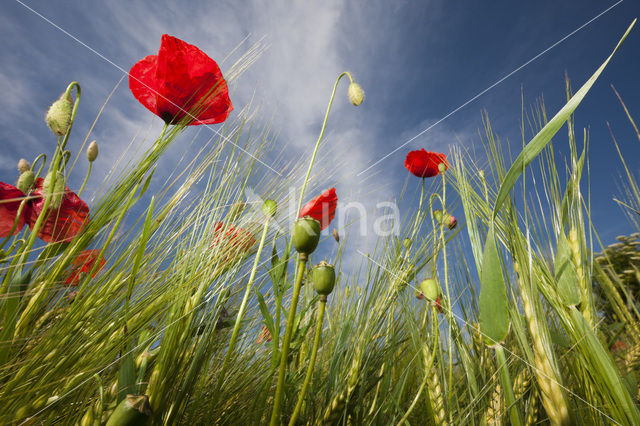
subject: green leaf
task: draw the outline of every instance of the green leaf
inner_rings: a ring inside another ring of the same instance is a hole
[[[136,378],[133,354],[131,350],[127,350],[124,356],[120,360],[120,365],[118,383],[118,402],[124,400],[128,394],[135,394],[135,382]]]
[[[558,238],[556,254],[554,262],[554,271],[557,288],[557,291],[562,301],[565,306],[574,306],[580,304],[580,295],[578,287],[578,279],[575,268],[572,261],[572,257],[569,243],[562,229]]]
[[[509,327],[509,320],[506,290],[500,259],[495,240],[494,225],[492,223],[487,236],[483,252],[481,276],[481,286],[479,300],[479,312],[480,328],[486,343],[490,345],[494,345],[502,341],[506,338]]]
[[[261,293],[254,288],[254,292],[258,301],[259,307],[262,314],[264,323],[272,336],[275,335],[275,327],[273,318],[269,311],[269,310]]]
[[[270,276],[272,281],[272,287],[279,295],[280,284],[284,275],[286,267],[287,259],[279,258],[276,246],[276,242],[277,238],[274,238],[272,246],[271,267],[269,271]]]
[[[635,24],[635,18],[624,34],[611,54],[589,79],[563,107],[541,130],[526,146],[514,162],[507,173],[502,183],[496,199],[493,211],[494,219],[524,169],[544,148],[551,140],[556,133],[570,117],[580,103],[593,85],[613,56],[618,50]]]

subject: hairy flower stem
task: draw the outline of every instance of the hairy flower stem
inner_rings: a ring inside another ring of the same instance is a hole
[[[293,293],[285,330],[280,358],[279,374],[270,425],[275,426],[280,423],[280,418],[281,404],[287,365],[287,360],[292,332],[300,290],[308,256],[301,252],[298,257],[298,265],[296,279],[294,284]]]
[[[234,352],[241,324],[255,277],[261,253],[265,243],[269,225],[269,217],[266,217],[259,245],[255,256],[253,265],[248,282],[246,286],[245,292],[238,311],[234,327],[226,354],[224,359],[222,368],[219,374],[214,394],[214,398],[217,398],[222,386],[229,363]]]
[[[318,350],[321,338],[323,321],[327,301],[327,297],[323,295],[320,298],[320,305],[317,314],[316,327],[315,332],[314,343],[311,356],[308,367],[307,372],[303,386],[299,394],[297,402],[293,413],[289,422],[289,426],[294,426],[302,406],[314,369]]]
[[[89,162],[89,166],[88,167],[87,172],[84,179],[82,184],[77,194],[78,196],[79,197],[80,197],[84,189],[89,177],[92,170],[92,162]]]

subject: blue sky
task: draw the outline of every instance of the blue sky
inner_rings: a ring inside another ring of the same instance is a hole
[[[261,39],[268,48],[238,82],[232,97],[237,112],[255,96],[265,111],[276,111],[274,126],[280,132],[279,141],[293,155],[308,156],[312,150],[335,77],[347,68],[366,91],[365,103],[356,109],[345,101],[346,84],[330,120],[327,149],[342,161],[326,182],[319,181],[317,190],[335,186],[342,202],[365,200],[370,209],[379,201],[394,200],[408,173],[402,164],[408,150],[419,149],[447,152],[455,145],[477,145],[482,111],[488,110],[494,130],[503,138],[520,143],[521,87],[526,106],[542,96],[551,115],[563,105],[565,70],[577,89],[605,59],[634,17],[640,15],[640,5],[633,1],[444,2],[331,1],[290,4],[284,1],[208,2],[171,2],[157,1],[64,2],[7,0],[0,4],[0,94],[0,144],[0,181],[15,182],[15,164],[20,157],[31,158],[55,144],[42,116],[71,80],[80,81],[84,92],[70,147],[76,150],[112,88],[137,60],[158,50],[161,34],[168,33],[196,45],[219,62],[231,52],[231,60],[220,64],[223,72],[239,54]],[[633,113],[640,111],[640,25],[635,28],[576,113],[576,129],[588,127],[591,135],[590,166],[595,223],[605,240],[632,231],[612,198],[618,192],[619,162],[605,122],[609,121],[633,170],[637,173],[640,145],[609,85],[614,84]],[[97,188],[122,150],[141,129],[161,127],[160,121],[134,100],[125,83],[118,88],[90,137],[101,143],[101,160],[88,187]],[[364,180],[357,174],[611,6],[609,11],[366,172]],[[567,154],[566,129],[562,129],[555,147],[560,155]],[[85,166],[81,163],[75,178],[80,184]]]

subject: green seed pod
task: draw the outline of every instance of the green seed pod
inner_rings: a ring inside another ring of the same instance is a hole
[[[29,163],[23,158],[21,159],[20,159],[17,166],[18,170],[21,174],[32,169]]]
[[[364,91],[357,83],[353,82],[349,86],[348,91],[348,95],[349,99],[353,105],[358,106],[363,102],[364,98]]]
[[[277,211],[277,204],[274,200],[268,199],[263,202],[262,210],[265,216],[269,218],[274,217]]]
[[[309,216],[305,216],[305,217],[297,219],[294,223],[292,234],[292,243],[296,251],[302,254],[311,254],[316,248],[319,241],[321,226],[320,222]]]
[[[328,296],[333,290],[335,283],[335,271],[334,266],[324,261],[322,261],[311,270],[311,278],[314,288],[319,295]]]
[[[440,224],[442,223],[443,215],[442,211],[438,209],[433,211],[433,216],[439,225]]]
[[[99,153],[99,151],[97,141],[93,140],[88,146],[86,151],[86,155],[89,162],[91,162],[95,161]]]
[[[49,127],[56,135],[61,136],[67,133],[71,122],[71,119],[73,103],[70,97],[63,94],[61,97],[52,104],[47,113],[45,119]]]
[[[438,169],[440,173],[444,173],[447,169],[447,165],[445,163],[442,163],[438,164]]]
[[[147,395],[136,395],[128,394],[125,399],[120,402],[107,421],[106,426],[123,426],[144,424],[152,414],[151,407],[149,403],[149,399]]]
[[[65,183],[64,176],[61,172],[57,172],[53,188],[51,184],[52,177],[52,173],[47,174],[44,180],[42,190],[45,197],[51,197],[51,208],[58,208],[61,204],[65,189]]]
[[[420,283],[420,287],[424,296],[430,301],[435,301],[439,294],[439,286],[436,280],[437,279],[429,278],[424,280]]]
[[[33,171],[27,170],[21,174],[16,185],[19,190],[26,194],[28,193],[33,185],[35,178]]]

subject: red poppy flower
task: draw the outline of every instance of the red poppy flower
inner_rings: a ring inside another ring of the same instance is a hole
[[[70,240],[81,230],[88,219],[89,213],[89,208],[76,194],[66,187],[60,206],[50,210],[46,220],[40,226],[37,236],[46,242],[57,242]],[[0,182],[0,238],[8,237],[22,200],[27,195],[18,189],[8,184]],[[37,178],[35,184],[35,189],[31,194],[32,198],[25,205],[12,235],[17,234],[26,223],[32,230],[43,209],[45,201],[42,195],[43,178]]]
[[[408,153],[404,163],[405,167],[415,176],[424,178],[436,176],[440,174],[438,166],[442,163],[445,164],[445,171],[449,166],[445,154],[441,153],[431,152],[422,149],[418,151],[412,151]]]
[[[169,124],[174,124],[187,115],[190,119],[189,125],[222,123],[233,109],[228,93],[228,87],[216,62],[195,46],[164,33],[158,55],[149,55],[135,64],[131,69],[129,75],[129,86],[135,98],[148,109]]]
[[[272,339],[271,333],[267,327],[263,325],[263,326],[258,337],[257,342],[258,344],[270,342]]]
[[[300,211],[299,217],[309,216],[319,221],[321,225],[321,230],[325,229],[331,222],[334,218],[338,199],[336,194],[335,187],[327,190],[307,203]]]
[[[41,223],[37,236],[46,242],[57,242],[68,241],[75,237],[75,235],[83,229],[89,218],[89,209],[86,203],[67,187],[65,189],[60,206],[56,208],[50,209],[45,222]],[[38,198],[31,200],[31,207],[26,221],[32,230],[39,216],[44,208],[45,199],[42,195],[42,188],[44,179],[38,178],[35,183],[35,190],[31,193]]]
[[[232,260],[237,256],[241,256],[247,253],[256,243],[256,241],[252,233],[244,229],[220,222],[213,225],[214,234],[211,245],[211,248],[215,250],[220,254],[225,254],[227,259],[228,260]]]
[[[66,278],[65,284],[68,286],[76,286],[83,279],[85,275],[90,273],[99,256],[100,250],[85,250],[80,253],[72,262],[70,275]],[[99,271],[103,268],[106,262],[105,262],[104,258],[100,257],[98,264],[92,276],[92,278],[96,276]]]
[[[17,188],[3,182],[0,182],[0,238],[4,238],[16,234],[22,229],[25,224],[28,213],[29,203],[27,202],[23,209],[13,233],[10,232],[13,227],[22,199],[26,195]]]

